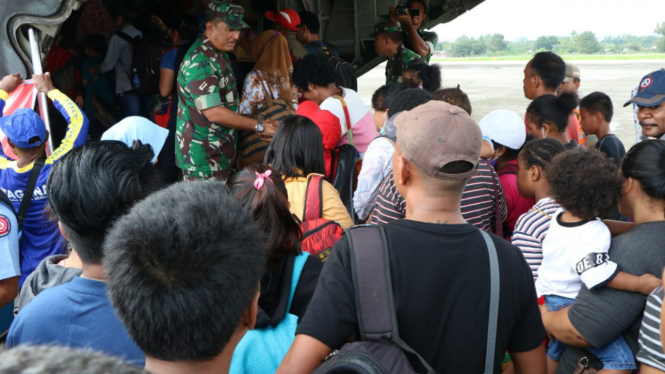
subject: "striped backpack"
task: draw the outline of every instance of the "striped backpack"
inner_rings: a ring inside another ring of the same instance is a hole
[[[301,241],[301,246],[302,250],[307,252],[311,255],[316,257],[323,262],[325,262],[333,246],[343,235],[343,228],[339,223],[322,218],[322,194],[323,176],[319,175],[313,175],[308,179],[303,218],[303,222],[299,225],[303,233]]]
[[[241,131],[239,138],[239,149],[244,165],[247,166],[263,162],[265,154],[270,143],[262,140],[259,134],[253,131]],[[296,111],[290,103],[281,98],[273,99],[271,93],[266,88],[263,82],[261,84],[266,100],[266,105],[258,109],[251,117],[255,119],[263,121],[268,120],[272,120],[281,121],[291,115],[295,115]]]

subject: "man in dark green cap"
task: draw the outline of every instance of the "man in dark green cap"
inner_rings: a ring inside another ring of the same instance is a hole
[[[402,76],[408,65],[413,61],[419,61],[424,63],[420,56],[414,52],[404,47],[404,34],[399,24],[391,24],[383,22],[376,25],[374,32],[370,36],[375,38],[375,50],[378,55],[388,57],[389,59],[386,66],[386,84],[402,81]]]
[[[238,115],[239,99],[236,81],[227,52],[231,52],[238,41],[240,30],[249,27],[243,20],[244,11],[242,7],[222,1],[211,1],[206,10],[206,25],[203,35],[194,43],[185,56],[180,68],[178,79],[179,106],[176,133],[176,163],[182,170],[186,181],[205,179],[217,179],[225,182],[236,163],[237,143],[237,131],[242,130],[256,131],[265,138],[271,138],[278,124],[272,121],[263,122]]]

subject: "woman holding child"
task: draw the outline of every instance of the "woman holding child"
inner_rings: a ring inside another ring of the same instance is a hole
[[[634,226],[631,230],[612,239],[609,251],[609,258],[618,265],[622,272],[637,275],[642,275],[648,273],[660,275],[665,264],[665,251],[661,250],[665,238],[665,143],[657,140],[649,140],[637,144],[625,155],[621,167],[621,174],[623,181],[619,206],[621,213],[632,218]],[[623,291],[609,287],[596,287],[590,290],[587,286],[582,285],[572,305],[559,311],[551,311],[545,306],[541,307],[543,321],[547,330],[566,346],[558,372],[572,373],[581,357],[588,357],[592,367],[600,367],[601,362],[584,350],[575,347],[604,347],[621,335],[634,355],[638,352],[638,334],[645,304],[646,296],[638,292]],[[607,193],[602,188],[592,192],[598,195]],[[617,225],[608,224],[613,230]],[[592,174],[586,174],[591,179]]]

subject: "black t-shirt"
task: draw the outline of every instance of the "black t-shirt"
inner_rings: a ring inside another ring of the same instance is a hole
[[[400,334],[403,340],[421,355],[439,373],[483,373],[488,324],[490,279],[488,254],[484,240],[479,230],[470,224],[446,225],[401,220],[389,223],[385,227],[389,248],[394,297]],[[532,274],[520,250],[501,238],[493,235],[498,254],[500,270],[500,306],[496,349],[495,372],[500,374],[504,351],[522,352],[531,350],[542,344],[545,334],[538,306]],[[296,333],[312,336],[334,349],[341,347],[357,330],[357,317],[348,242],[343,238],[335,246],[322,271],[316,291]]]
[[[596,149],[600,150],[613,160],[617,166],[621,166],[621,161],[626,152],[623,143],[618,139],[616,135],[612,134],[608,134],[597,142],[595,145]]]

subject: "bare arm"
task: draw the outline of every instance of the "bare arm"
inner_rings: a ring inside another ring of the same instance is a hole
[[[165,98],[171,96],[174,82],[175,80],[175,71],[170,69],[164,68],[160,68],[160,72],[159,91],[161,96]]]
[[[591,345],[577,330],[570,321],[568,314],[570,307],[567,307],[558,311],[549,311],[545,305],[541,305],[540,307],[543,323],[548,333],[552,334],[559,340],[565,344],[577,347],[590,347]]]
[[[627,222],[611,220],[603,220],[603,223],[607,226],[611,233],[612,237],[624,234],[628,232],[634,228],[635,224],[632,222]]]
[[[242,116],[229,109],[222,106],[216,106],[202,111],[202,112],[209,121],[223,125],[231,128],[243,130],[254,131],[256,127],[257,121],[254,119]],[[261,134],[262,137],[272,137],[277,127],[274,121],[264,121],[264,130]]]
[[[398,20],[408,34],[408,36],[411,42],[412,50],[423,58],[428,56],[430,53],[430,48],[420,36],[418,32],[411,22],[410,16],[399,16]]]
[[[298,334],[275,374],[310,374],[320,366],[324,360],[333,350],[325,344],[318,340],[308,335]]]
[[[646,364],[642,363],[640,367],[640,374],[665,374],[665,372],[655,368]]]
[[[607,284],[607,286],[614,289],[632,292],[638,292],[648,296],[656,288],[662,285],[662,281],[651,274],[646,274],[639,276],[634,275],[621,271],[613,278],[613,280]]]
[[[18,294],[19,276],[0,280],[0,308],[4,307],[16,298]]]
[[[523,352],[509,352],[514,365],[514,374],[543,374],[547,373],[546,355],[545,352],[544,345],[541,345],[531,351]]]

